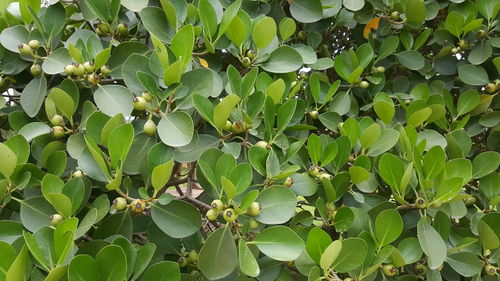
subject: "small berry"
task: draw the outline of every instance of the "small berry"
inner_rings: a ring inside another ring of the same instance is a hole
[[[61,138],[65,136],[67,134],[62,126],[55,126],[51,128],[51,135],[55,138]]]
[[[34,39],[32,41],[31,39],[28,43],[28,46],[32,49],[36,50],[37,49],[40,47],[40,42],[38,40]]]
[[[420,197],[415,200],[415,206],[420,209],[423,209],[427,207],[427,203],[425,199]]]
[[[247,214],[249,214],[251,216],[258,216],[260,214],[261,210],[260,204],[257,202],[252,202],[249,208],[248,209]]]
[[[486,92],[489,93],[495,93],[497,91],[497,87],[495,83],[488,83],[485,87]]]
[[[309,175],[313,176],[314,177],[318,176],[318,175],[320,172],[320,168],[316,166],[315,167],[314,165],[310,167],[308,171]]]
[[[189,253],[189,259],[192,261],[197,261],[199,257],[198,252],[195,250],[191,250]]]
[[[89,74],[87,78],[88,82],[94,85],[97,85],[100,81],[100,79],[98,75],[93,73],[91,74]]]
[[[88,62],[88,61],[83,64],[84,68],[87,73],[91,73],[94,72],[95,68],[93,63],[92,62]]]
[[[224,207],[224,203],[220,200],[218,199],[216,199],[211,202],[211,207],[218,212],[222,211]]]
[[[306,80],[310,77],[309,76],[306,72],[302,72],[301,74],[300,72],[300,78],[304,79],[302,80]]]
[[[385,67],[383,66],[378,66],[377,68],[376,66],[376,71],[380,73],[386,72],[385,71]]]
[[[157,130],[157,126],[153,120],[149,120],[144,124],[143,129],[144,133],[149,136],[151,136],[155,135]]]
[[[142,97],[135,97],[133,101],[133,105],[135,110],[140,111],[144,111],[146,109],[147,105],[147,104],[146,100]]]
[[[362,81],[359,83],[359,87],[363,89],[365,89],[369,87],[369,83],[366,81]]]
[[[235,221],[238,217],[234,209],[231,208],[227,208],[223,213],[223,217],[226,222],[230,223]]]
[[[255,145],[255,146],[260,147],[267,150],[270,146],[269,143],[268,143],[265,141],[258,141]]]
[[[400,18],[400,13],[397,11],[393,11],[391,14],[391,19],[395,21],[399,20]]]
[[[250,229],[254,229],[259,227],[259,225],[260,225],[258,221],[253,218],[250,218],[248,221],[248,225]]]
[[[489,264],[485,266],[485,273],[490,276],[494,276],[495,275],[497,271],[496,267],[490,264]]]
[[[223,127],[223,130],[226,131],[231,131],[232,129],[232,122],[228,120],[227,120]]]
[[[329,180],[329,181],[333,179],[333,176],[331,174],[324,172],[322,172],[317,176],[320,181],[325,180]]]
[[[235,134],[240,134],[244,132],[245,130],[245,128],[242,122],[238,121],[232,124],[232,132]]]
[[[241,61],[243,67],[247,67],[251,65],[251,59],[248,57],[244,57]]]
[[[34,64],[30,67],[30,71],[33,76],[37,76],[41,74],[42,73],[42,69],[40,65],[38,64]]]
[[[251,50],[249,50],[246,52],[246,56],[251,59],[254,59],[256,55],[255,51]]]
[[[57,114],[51,117],[50,121],[53,126],[60,126],[64,125],[64,120],[62,116]]]
[[[120,211],[125,209],[127,206],[127,202],[125,198],[121,197],[118,197],[113,200],[113,206],[116,210]]]
[[[55,227],[61,223],[64,219],[60,214],[52,214],[54,215],[50,216],[50,222],[53,227]]]
[[[105,23],[100,22],[97,26],[98,31],[102,33],[102,34],[106,34],[110,32],[110,30],[109,26]]]
[[[391,264],[387,264],[382,267],[382,269],[383,273],[387,276],[393,276],[397,274],[398,273],[398,269],[393,265]]]
[[[68,64],[70,65],[66,65],[64,69],[64,73],[69,76],[74,75],[75,66],[72,64]]]
[[[465,199],[465,203],[467,206],[471,206],[475,204],[476,202],[476,198],[477,197],[471,196]]]
[[[121,37],[127,37],[129,35],[129,31],[128,26],[124,23],[120,23],[119,25],[118,23],[117,30],[118,32]]]
[[[18,47],[19,52],[23,55],[30,56],[34,55],[33,54],[32,50],[30,46],[26,44],[19,44]]]
[[[427,266],[426,266],[422,264],[417,264],[415,267],[415,271],[417,274],[422,276],[426,274],[427,270]]]
[[[460,50],[459,48],[454,47],[451,49],[451,53],[453,54],[457,54]]]
[[[111,72],[111,71],[108,66],[102,66],[100,69],[101,74],[106,76],[107,75]]]
[[[295,81],[292,81],[290,85],[291,88],[294,88],[297,84],[299,82]]]
[[[80,76],[84,74],[85,74],[85,69],[83,65],[78,63],[76,64],[74,64],[74,66],[73,75]]]
[[[77,170],[72,174],[74,178],[83,178],[84,174],[81,170]]]
[[[316,110],[311,111],[309,113],[309,117],[314,120],[318,119],[319,115],[319,112]]]
[[[136,213],[142,213],[146,208],[146,204],[143,200],[137,199],[136,199],[132,201],[130,205],[133,212],[134,211]]]
[[[291,187],[292,186],[294,182],[292,178],[291,177],[287,177],[283,184],[283,185],[287,187]]]
[[[208,220],[212,221],[216,220],[219,214],[219,211],[218,211],[214,209],[210,209],[206,212],[206,216]]]
[[[151,102],[153,99],[153,97],[149,91],[144,91],[141,95],[147,102]]]
[[[469,46],[469,45],[466,41],[462,39],[462,40],[459,41],[459,47],[463,50],[467,49]]]
[[[487,32],[486,31],[481,29],[481,30],[478,31],[477,36],[480,38],[482,38],[486,36],[487,34]]]
[[[302,31],[299,31],[297,35],[298,39],[302,40],[306,39],[306,32]]]
[[[184,257],[180,257],[177,262],[179,266],[179,267],[183,268],[181,267],[186,267],[188,264],[188,260]]]

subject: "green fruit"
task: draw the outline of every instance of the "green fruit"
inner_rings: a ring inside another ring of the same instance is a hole
[[[40,47],[40,42],[38,40],[34,39],[32,41],[31,39],[28,43],[28,46],[32,49],[36,50],[37,49]]]
[[[140,111],[144,111],[146,109],[147,105],[147,104],[146,100],[142,97],[135,97],[133,101],[133,106],[135,110]]]
[[[426,266],[422,264],[417,264],[415,267],[415,272],[419,275],[425,275],[427,271],[427,266]]]
[[[307,39],[306,38],[307,35],[306,32],[302,31],[299,31],[297,35],[297,38],[301,40]]]
[[[32,49],[29,45],[25,44],[19,44],[18,47],[19,52],[23,55],[30,56],[34,55],[33,54]]]
[[[125,198],[121,197],[118,197],[113,200],[113,206],[116,210],[120,211],[125,209],[127,206],[127,202]]]
[[[247,211],[247,214],[251,216],[258,216],[260,214],[261,210],[260,204],[257,202],[252,202],[250,206]]]
[[[287,177],[283,184],[283,185],[287,187],[291,187],[292,186],[294,182],[292,178],[291,177]]]
[[[259,225],[260,225],[258,221],[253,218],[250,218],[248,221],[248,225],[250,229],[254,229],[259,227]]]
[[[77,170],[71,175],[75,178],[83,178],[84,174],[81,170]]]
[[[486,92],[489,93],[495,93],[497,91],[497,87],[495,83],[488,83],[485,87]]]
[[[40,65],[36,64],[34,64],[30,67],[30,71],[33,76],[38,76],[42,73],[42,69]]]
[[[227,208],[223,213],[223,217],[226,222],[230,223],[235,221],[238,217],[234,209],[230,208]]]
[[[496,275],[497,270],[496,267],[490,264],[489,264],[485,266],[485,273],[490,276],[492,276]]]
[[[301,74],[300,72],[300,78],[304,79],[302,80],[307,80],[309,76],[308,75],[306,72],[302,72]]]
[[[74,65],[73,75],[80,76],[84,74],[85,74],[85,69],[83,65],[78,63]]]
[[[157,130],[157,126],[153,120],[149,120],[144,124],[143,129],[144,133],[149,136],[154,136],[156,134]]]
[[[420,197],[415,200],[415,206],[420,209],[426,208],[427,207],[427,203],[425,199]]]
[[[244,57],[241,61],[243,67],[247,67],[251,65],[251,63],[252,63],[250,58],[248,57]]]
[[[324,172],[322,172],[317,176],[320,181],[325,180],[329,180],[330,182],[333,178],[333,176],[331,174]]]
[[[383,66],[378,66],[377,68],[376,66],[376,71],[381,73],[385,72],[385,67]]]
[[[476,198],[473,196],[471,196],[465,199],[465,203],[467,206],[471,206],[475,204],[476,202]]]
[[[177,262],[180,268],[181,267],[186,267],[188,264],[188,260],[184,257],[180,257]]]
[[[191,250],[189,253],[189,258],[191,261],[195,261],[194,262],[198,260],[199,256],[197,251],[195,250]]]
[[[232,125],[233,125],[231,121],[227,120],[222,129],[225,131],[231,131],[232,129]]]
[[[219,213],[220,212],[215,209],[209,209],[206,213],[206,215],[207,219],[211,221],[215,221],[217,218],[219,214]]]
[[[246,56],[251,59],[254,59],[256,55],[255,51],[251,50],[249,50],[246,52]]]
[[[50,216],[50,222],[53,227],[55,227],[59,225],[64,219],[60,214],[52,214],[54,215]]]
[[[478,31],[477,36],[480,38],[482,38],[486,36],[487,34],[487,32],[486,31],[481,29],[481,30]]]
[[[83,64],[83,66],[84,68],[87,73],[91,73],[94,72],[95,68],[93,63],[88,61]]]
[[[57,114],[51,117],[50,121],[53,126],[60,126],[64,125],[64,120],[62,116]]]
[[[144,200],[138,199],[136,199],[132,201],[130,205],[131,206],[131,210],[136,213],[142,213],[146,208],[146,204]]]
[[[51,128],[51,135],[55,138],[61,138],[65,136],[67,134],[62,126],[55,126]]]
[[[319,112],[316,110],[311,111],[309,113],[309,117],[314,120],[318,119],[319,117]]]
[[[127,37],[129,35],[129,31],[128,26],[124,23],[119,23],[117,27],[117,31],[121,37]]]
[[[455,47],[451,49],[451,53],[453,54],[457,54],[460,50],[461,49]]]
[[[153,97],[149,91],[144,91],[141,95],[147,102],[151,102],[153,99]]]
[[[394,265],[390,264],[385,264],[387,265],[383,265],[382,270],[384,274],[384,275],[389,276],[393,276],[397,274],[398,272],[398,270]]]
[[[400,18],[400,13],[397,11],[393,11],[391,14],[391,19],[395,21],[399,20]]]
[[[469,46],[469,44],[464,40],[460,40],[459,43],[459,47],[463,50],[467,49]]]
[[[70,64],[68,65],[66,65],[64,69],[64,73],[69,76],[70,76],[74,75],[74,71],[75,69],[74,65]]]
[[[361,81],[359,84],[359,87],[365,89],[369,87],[369,82],[365,81]]]
[[[93,74],[89,74],[87,78],[88,82],[94,85],[97,85],[100,81],[99,75],[91,73]]]
[[[110,68],[107,66],[103,66],[100,68],[100,72],[101,74],[106,76],[107,75],[111,72]]]
[[[314,165],[310,167],[308,171],[309,175],[313,176],[314,177],[318,176],[318,175],[320,172],[320,168],[316,166],[315,167]]]
[[[222,211],[224,207],[224,203],[220,200],[218,199],[216,199],[211,202],[211,207],[218,212]]]
[[[267,150],[270,146],[266,141],[258,141],[255,145],[255,146],[260,147]]]
[[[102,34],[106,34],[110,32],[110,28],[109,28],[108,24],[100,22],[97,26],[98,31],[102,33]]]
[[[242,122],[238,121],[232,124],[232,132],[235,134],[240,134],[244,132],[245,130],[245,128]]]

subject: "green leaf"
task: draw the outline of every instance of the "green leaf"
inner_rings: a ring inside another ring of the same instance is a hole
[[[393,129],[383,129],[380,136],[376,142],[372,144],[368,151],[367,155],[370,156],[377,156],[387,151],[393,147],[398,141],[400,136],[399,132]]]
[[[167,162],[157,166],[153,169],[151,177],[151,183],[155,191],[156,195],[160,189],[161,190],[167,183],[171,176],[173,170],[174,162],[175,161],[171,160]]]
[[[27,246],[23,246],[15,259],[12,263],[8,270],[5,274],[5,281],[23,281],[27,280],[31,272],[32,264],[29,256],[29,252]]]
[[[444,23],[444,27],[454,36],[459,38],[463,31],[462,31],[465,24],[465,19],[463,15],[460,12],[456,11],[452,11],[450,12],[449,12]]]
[[[468,252],[461,252],[457,253],[447,256],[446,262],[458,273],[462,276],[467,277],[471,277],[476,275],[480,273],[482,269],[483,264],[479,258],[475,254]]]
[[[424,67],[425,63],[425,60],[421,53],[418,52],[414,50],[407,50],[409,51],[405,51],[398,53],[395,54],[398,60],[401,64],[409,69],[414,70],[418,70]]]
[[[38,229],[43,226],[48,226],[50,223],[49,217],[57,212],[54,209],[41,195],[37,197],[32,197],[24,200],[20,202],[20,218],[22,223],[25,228],[32,232],[34,232]]]
[[[156,204],[151,204],[151,217],[158,227],[169,236],[175,238],[185,238],[195,233],[201,227],[201,216],[197,209],[192,205],[186,202],[178,200],[175,200],[164,206]]]
[[[260,204],[261,208],[261,213],[255,218],[260,222],[266,224],[279,224],[284,223],[290,219],[294,215],[295,211],[296,202],[297,200],[295,194],[291,190],[287,189],[282,186],[272,186],[262,191],[259,195],[256,201]]]
[[[370,175],[368,171],[364,168],[359,166],[353,166],[349,167],[349,174],[354,185],[365,181],[369,179]]]
[[[176,33],[172,40],[171,45],[171,49],[177,57],[177,59],[183,61],[183,70],[191,60],[194,43],[194,38],[195,38],[193,26],[189,24],[185,26],[180,30]],[[205,1],[200,1],[203,2]]]
[[[339,256],[340,253],[342,249],[342,241],[338,240],[336,240],[329,244],[324,251],[321,256],[320,264],[321,268],[325,271],[327,271]]]
[[[431,225],[429,221],[426,217],[422,217],[419,221],[417,227],[417,234],[420,245],[422,249],[428,258],[428,265],[430,269],[436,269],[440,267],[445,260],[447,256],[447,249],[445,243],[439,234]]]
[[[441,172],[444,168],[446,159],[445,151],[439,146],[434,146],[427,152],[424,158],[423,162],[423,166],[425,173],[427,179],[433,179],[437,177]]]
[[[483,152],[475,157],[472,163],[473,171],[473,178],[480,178],[494,171],[499,167],[500,163],[500,153],[493,151],[487,151]]]
[[[406,4],[405,10],[406,18],[409,22],[417,25],[417,26],[421,25],[424,21],[426,17],[426,7],[424,1],[420,0],[408,0]]]
[[[332,243],[332,239],[329,234],[325,232],[325,231],[318,227],[315,227],[310,230],[306,240],[306,248],[307,252],[312,259],[319,265],[325,251],[330,245]],[[332,253],[330,253],[324,257],[328,260],[331,259]],[[327,265],[330,266],[334,259]],[[334,251],[331,248],[330,251]]]
[[[394,192],[399,193],[399,186],[405,172],[404,164],[402,162],[398,157],[390,153],[386,153],[380,158],[378,171],[383,180],[389,185]]]
[[[467,90],[459,95],[458,101],[457,104],[457,115],[460,116],[465,114],[469,112],[475,108],[479,103],[480,101],[480,97],[476,90]]]
[[[296,29],[296,24],[294,20],[291,18],[285,17],[280,21],[279,26],[279,31],[282,41],[286,41],[288,39],[295,33]]]
[[[437,191],[435,195],[435,200],[443,202],[446,202],[452,199],[460,192],[463,183],[463,179],[460,177],[452,177],[445,180],[438,185]]]
[[[210,1],[206,0],[201,0],[198,5],[198,9],[200,14],[200,19],[205,31],[209,38],[212,38],[215,34],[217,30],[217,17],[216,12]]]
[[[44,60],[42,67],[44,73],[52,75],[61,73],[63,72],[66,65],[71,64],[71,58],[68,49],[64,48],[58,48],[49,54]]]
[[[363,131],[360,137],[360,141],[363,148],[367,149],[368,148],[380,138],[381,132],[381,128],[379,124],[375,123],[371,125]]]
[[[343,0],[343,6],[352,11],[357,11],[361,10],[364,6],[365,4],[365,0]]]
[[[10,180],[10,178],[14,172],[17,162],[17,157],[11,149],[6,145],[2,143],[0,143],[0,157],[3,161],[0,161],[0,172],[6,179]]]
[[[231,228],[227,225],[226,227],[222,227],[218,229],[211,234],[210,235],[201,249],[199,255],[198,267],[206,278],[214,280],[224,278],[233,272],[238,263],[238,256],[235,243],[231,233]]]
[[[239,252],[239,263],[241,272],[248,276],[253,277],[257,277],[260,273],[260,268],[253,254],[249,248],[244,240],[240,239],[239,242],[238,246]]]
[[[60,110],[68,119],[72,120],[72,117],[76,110],[76,106],[73,100],[70,95],[65,92],[65,91],[58,88],[52,88],[48,97],[46,98],[53,101],[59,111]]]
[[[213,121],[216,127],[220,129],[222,129],[226,123],[226,122],[231,114],[231,113],[240,100],[240,99],[241,98],[234,94],[229,94],[231,95],[226,96],[223,100],[216,105],[213,110]]]
[[[459,77],[462,81],[463,82],[467,84],[477,86],[481,86],[486,85],[489,81],[488,75],[484,68],[480,66],[470,64],[466,64],[458,67],[458,73]]]
[[[126,278],[127,268],[127,259],[125,253],[122,248],[116,245],[108,245],[103,248],[97,253],[96,258],[96,262],[98,267],[101,274],[101,280],[116,281],[121,281]]]
[[[278,79],[272,83],[268,86],[266,91],[266,95],[272,98],[274,104],[280,104],[284,93],[286,89],[286,87],[285,83],[283,79]]]
[[[375,236],[380,246],[380,248],[391,243],[397,239],[401,235],[403,228],[403,221],[398,211],[394,209],[386,209],[378,214],[375,221]]]
[[[395,114],[394,103],[390,97],[386,93],[380,92],[375,96],[373,105],[374,109],[377,114],[377,115],[384,123],[389,124],[392,120]]]
[[[181,275],[179,266],[177,263],[169,261],[161,261],[150,266],[144,273],[141,280],[146,281],[181,281]]]
[[[262,68],[266,71],[273,73],[285,73],[295,71],[299,69],[303,65],[302,57],[296,50],[288,46],[283,46],[276,49],[272,52],[267,60],[262,64]],[[297,1],[292,2],[296,3]]]
[[[367,243],[363,240],[359,238],[348,238],[342,241],[342,248],[338,256],[334,261],[331,268],[339,272],[346,272],[351,271],[359,267],[364,261],[366,257],[368,252],[368,248]]]
[[[40,109],[45,98],[47,89],[47,81],[43,75],[35,78],[29,82],[23,90],[21,96],[21,105],[25,112],[28,116],[32,117],[36,116]]]
[[[160,121],[158,125],[158,133],[162,142],[170,146],[177,147],[186,145],[190,143],[193,137],[194,124],[192,118],[185,112],[179,111],[166,114]]]
[[[297,259],[305,248],[304,241],[290,228],[283,226],[272,226],[260,232],[250,244],[255,244],[263,254],[275,260],[282,261],[288,261]]]
[[[88,255],[79,255],[72,258],[68,268],[68,281],[101,281],[101,275],[99,271],[99,268],[95,259]]]
[[[274,38],[275,38],[277,33],[277,29],[276,24],[273,18],[269,17],[263,17],[255,23],[253,29],[252,36],[254,43],[258,49],[262,49],[271,43]]]
[[[110,132],[107,145],[109,154],[111,161],[112,166],[116,168],[122,168],[133,141],[134,135],[134,130],[132,125],[128,123],[119,126]]]
[[[99,85],[94,94],[94,99],[98,108],[104,113],[109,116],[114,116],[118,114],[122,114],[124,116],[130,116],[132,112],[133,108],[133,96],[131,91],[127,88],[122,86],[116,85]]]
[[[291,2],[290,8],[290,12],[293,18],[302,23],[310,23],[315,22],[321,19],[323,15],[322,4],[320,0],[295,0]]]

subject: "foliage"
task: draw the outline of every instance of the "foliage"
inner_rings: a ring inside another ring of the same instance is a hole
[[[499,1],[493,0],[169,0],[10,0],[0,3],[0,151],[0,281],[41,280],[96,281],[287,280],[497,280],[500,261],[500,165],[499,32]]]

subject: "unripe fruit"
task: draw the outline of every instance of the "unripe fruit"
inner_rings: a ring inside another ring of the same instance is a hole
[[[196,250],[191,250],[189,253],[189,259],[192,261],[197,261],[199,257],[199,256]]]
[[[302,31],[299,31],[297,35],[298,39],[302,40],[306,39],[306,32]]]
[[[89,74],[87,78],[88,82],[94,85],[97,85],[100,81],[100,79],[98,75],[93,73],[91,74]]]
[[[237,218],[238,216],[234,210],[235,209],[229,208],[223,212],[223,217],[225,221],[229,223],[234,222]]]
[[[146,203],[142,200],[138,199],[134,199],[136,200],[132,201],[130,205],[133,212],[134,211],[136,213],[142,213],[146,208]]]
[[[451,53],[453,54],[457,54],[460,50],[461,49],[455,47],[451,49]]]
[[[251,50],[249,50],[246,52],[246,56],[251,59],[254,59],[256,55],[255,51]]]
[[[71,64],[67,65],[66,65],[64,69],[64,73],[67,75],[72,76],[70,75],[74,75],[75,66]]]
[[[252,202],[250,206],[247,211],[247,215],[248,214],[251,216],[258,216],[260,214],[261,210],[260,204],[257,202]]]
[[[417,264],[415,267],[415,272],[419,275],[425,275],[427,271],[427,266],[426,266],[422,264]]]
[[[54,215],[50,216],[50,222],[53,227],[55,227],[61,223],[64,219],[60,214],[52,214]]]
[[[244,132],[245,130],[245,128],[242,122],[238,121],[232,124],[232,132],[235,134],[239,134]]]
[[[224,204],[221,200],[217,199],[216,199],[211,202],[211,206],[214,210],[218,212],[222,211],[224,207]]]
[[[116,210],[120,211],[125,209],[127,206],[127,202],[125,198],[121,197],[118,197],[113,200],[113,206]]]
[[[135,97],[133,100],[133,105],[135,110],[140,111],[142,111],[146,109],[147,105],[147,103],[145,99],[141,97]]]
[[[366,81],[362,81],[359,83],[359,87],[365,89],[369,87],[369,83]]]
[[[398,273],[398,269],[393,265],[391,264],[387,264],[382,267],[382,272],[383,270],[384,275],[389,276],[393,276],[397,274]]]
[[[34,39],[32,41],[31,39],[28,43],[28,46],[32,49],[36,50],[37,49],[40,47],[40,42],[38,40]]]
[[[479,38],[482,38],[486,36],[487,34],[487,32],[486,31],[481,29],[482,30],[479,30],[477,34]]]
[[[231,131],[232,129],[232,122],[228,120],[227,120],[223,127],[223,130],[226,131]]]
[[[149,120],[144,124],[143,129],[144,133],[149,136],[151,136],[155,135],[157,130],[157,126],[153,120]]]
[[[391,19],[395,21],[399,20],[400,19],[400,15],[398,11],[395,11],[391,13]]]
[[[80,76],[84,74],[85,74],[85,69],[83,65],[81,64],[75,64],[74,66],[73,75]]]
[[[497,270],[496,267],[490,264],[489,264],[485,266],[485,273],[490,276],[494,276],[495,275]]]
[[[270,146],[269,145],[266,141],[258,141],[255,145],[255,146],[260,147],[267,150]]]
[[[301,74],[300,72],[300,77],[305,80],[307,80],[309,76],[308,75],[307,73],[303,72]]]
[[[124,23],[119,23],[117,27],[117,31],[121,37],[125,37],[128,36],[129,32],[129,30],[126,24]]]
[[[415,200],[415,206],[420,209],[426,208],[427,207],[427,203],[425,199],[420,197]]]
[[[314,120],[318,119],[319,115],[319,112],[316,110],[311,111],[309,113],[309,117]]]
[[[41,74],[42,73],[42,69],[40,65],[36,64],[34,64],[30,67],[30,71],[33,76],[37,76]]]
[[[473,196],[468,197],[466,200],[465,198],[465,203],[467,206],[471,206],[475,204],[476,202],[476,198]]]
[[[258,225],[260,225],[258,221],[253,218],[250,218],[248,221],[248,225],[250,229],[254,229],[258,227],[260,226]]]
[[[312,177],[316,177],[320,172],[320,171],[319,167],[313,165],[313,166],[310,167],[308,171],[309,175],[314,176]]]
[[[283,185],[287,187],[291,187],[292,186],[294,182],[292,178],[291,177],[287,177],[283,184]]]
[[[385,72],[385,67],[383,66],[378,66],[377,68],[376,66],[376,71],[381,73]]]
[[[105,23],[99,23],[97,26],[98,31],[102,33],[102,34],[106,34],[110,32],[109,26]]]
[[[179,267],[183,267],[187,266],[188,262],[188,260],[184,257],[180,257],[177,262],[179,266]]]
[[[206,212],[206,216],[208,220],[213,221],[217,219],[219,213],[220,212],[214,209],[210,209]]]
[[[497,87],[495,83],[488,83],[485,87],[486,92],[489,93],[495,93],[497,91]]]
[[[323,172],[318,175],[318,179],[321,181],[324,180],[332,180],[333,178],[334,177],[330,174],[325,172]]]
[[[86,72],[90,73],[94,72],[95,68],[93,63],[91,62],[85,62],[83,65]]]
[[[460,40],[459,42],[459,46],[460,48],[465,50],[466,49],[470,46],[469,45],[465,40]]]
[[[153,98],[153,97],[150,92],[146,91],[141,94],[141,95],[147,102],[151,102]]]
[[[106,75],[108,75],[111,71],[108,66],[102,66],[100,69],[101,74]]]
[[[291,88],[294,88],[297,84],[299,82],[295,81],[292,81],[290,85]]]
[[[247,67],[251,65],[251,59],[248,57],[244,57],[241,61],[243,67]]]
[[[81,170],[77,170],[71,175],[75,178],[83,178],[84,174]]]
[[[60,126],[64,125],[64,120],[62,116],[57,114],[51,117],[50,121],[53,126]]]
[[[55,126],[51,128],[51,135],[55,138],[61,138],[65,136],[66,134],[66,133],[63,127],[59,126]]]
[[[18,47],[19,52],[23,55],[30,56],[34,55],[33,54],[32,50],[30,46],[26,44],[19,44]]]

